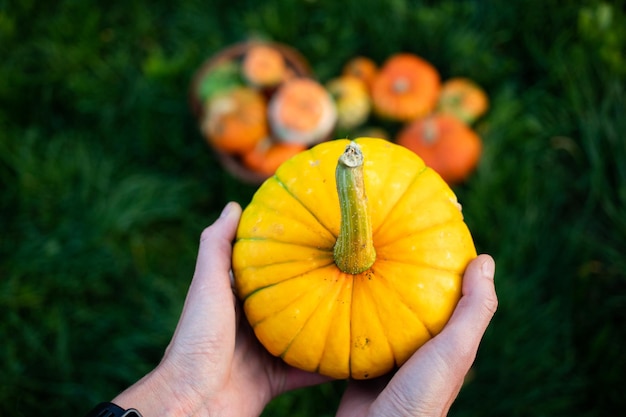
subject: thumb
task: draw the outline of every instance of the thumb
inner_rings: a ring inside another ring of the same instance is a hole
[[[175,336],[186,338],[205,333],[209,327],[218,334],[228,331],[228,326],[234,327],[234,306],[230,280],[230,275],[232,244],[241,213],[241,208],[237,203],[231,202],[226,205],[219,218],[202,232],[195,271],[187,295],[177,330]],[[225,316],[232,311],[233,317]]]
[[[495,263],[490,255],[480,255],[469,264],[464,275],[461,298],[450,320],[441,332],[423,346],[400,368],[383,393],[373,405],[371,415],[390,415],[389,408],[401,414],[408,411],[422,415],[445,415],[450,406],[460,391],[464,378],[474,361],[482,337],[497,308],[497,300],[494,284]]]
[[[483,254],[474,259],[468,266],[465,273],[462,290],[463,294],[449,322],[441,333],[452,333],[448,336],[456,336],[461,337],[465,345],[473,351],[477,350],[481,339],[497,308],[498,302],[494,286],[495,264],[491,256]]]
[[[218,219],[210,226],[203,230],[200,240],[200,245],[194,278],[198,277],[202,278],[206,273],[205,268],[210,267],[228,271],[230,268],[230,258],[232,251],[232,242],[235,237],[236,231],[241,213],[241,208],[236,202],[229,202],[224,208]]]
[[[202,232],[195,271],[185,304],[195,305],[195,299],[200,298],[205,301],[197,304],[209,304],[216,309],[217,314],[225,307],[220,303],[225,301],[231,305],[231,293],[230,276],[232,245],[241,213],[241,207],[236,203],[230,201],[224,208],[219,218]]]
[[[472,260],[466,269],[463,280],[462,295],[451,318],[440,334],[431,341],[429,348],[436,349],[442,357],[447,369],[443,371],[451,377],[465,375],[469,370],[474,361],[482,338],[497,308],[498,303],[494,285],[495,263],[491,256],[483,254]]]

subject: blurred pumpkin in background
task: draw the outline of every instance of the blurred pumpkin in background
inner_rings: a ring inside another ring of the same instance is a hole
[[[228,91],[217,93],[209,100],[205,107],[201,128],[206,139],[216,150],[236,154],[247,152],[253,148],[268,135],[268,125],[266,116],[267,106],[264,97],[256,90],[246,87],[239,87]]]
[[[437,112],[453,115],[468,124],[472,124],[474,122],[488,110],[489,104],[488,96],[480,86],[470,79],[461,77],[457,77],[444,81],[437,105]]]
[[[242,73],[246,80],[253,85],[259,87],[272,87],[277,85],[285,79],[288,73],[285,60],[281,52],[276,48],[270,45],[262,44],[257,44],[251,46],[246,52],[242,60]]]
[[[378,71],[378,66],[372,59],[362,56],[358,56],[349,60],[344,66],[342,70],[342,75],[346,75],[355,77],[362,80],[369,92],[370,89]]]
[[[329,136],[336,124],[337,114],[333,100],[327,90],[318,82],[310,78],[292,78],[280,85],[269,101],[268,118],[273,133],[278,141],[306,145],[316,144],[324,140]]]
[[[369,94],[366,86],[362,80],[356,77],[347,75],[343,75],[332,79],[325,85],[335,102],[337,113],[337,127],[341,129],[351,129],[362,125],[370,115],[371,105]]]
[[[455,196],[449,186],[412,151],[382,139],[360,138],[354,141],[336,140],[325,142],[298,154],[281,165],[274,176],[264,182],[242,214],[233,250],[233,270],[236,293],[243,301],[244,311],[257,337],[269,352],[295,367],[337,378],[371,379],[386,373],[405,362],[417,349],[441,331],[451,315],[461,295],[462,275],[469,261],[476,256],[474,245]]]
[[[261,175],[269,177],[274,174],[277,168],[284,162],[299,153],[308,148],[304,145],[296,143],[286,143],[276,142],[267,138],[259,143],[249,152],[242,155],[242,162],[248,168]]]
[[[364,126],[356,131],[355,137],[367,137],[378,138],[388,140],[392,140],[392,137],[389,131],[379,126]]]
[[[444,180],[450,184],[460,183],[467,179],[478,163],[482,150],[482,141],[478,134],[463,122],[454,116],[443,114],[434,114],[425,118],[416,120],[405,126],[398,134],[396,138],[396,143],[411,150],[421,157],[427,165],[439,173]]]
[[[436,106],[441,86],[440,75],[434,66],[422,58],[410,53],[398,53],[388,58],[378,72],[373,82],[371,93],[374,110],[378,116],[391,120],[404,121],[410,121],[429,114]]]

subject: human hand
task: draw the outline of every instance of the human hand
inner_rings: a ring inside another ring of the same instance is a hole
[[[154,371],[115,398],[113,402],[125,409],[136,408],[144,417],[185,415],[258,416],[271,398],[285,391],[326,381],[328,378],[294,369],[268,354],[256,340],[252,331],[246,322],[239,325],[240,314],[231,288],[230,273],[232,244],[241,213],[241,207],[235,203],[229,203],[214,224],[204,230],[202,234],[196,268],[178,325],[162,361]]]
[[[494,286],[495,263],[489,255],[480,255],[469,264],[464,277],[461,298],[451,318],[441,333],[422,346],[395,374],[389,381],[384,378],[368,381],[351,381],[342,399],[337,415],[338,417],[365,416],[384,416],[389,417],[418,416],[422,417],[445,416],[461,389],[463,381],[475,358],[482,337],[497,308],[497,299]]]
[[[156,369],[112,401],[124,408],[137,408],[144,416],[211,415],[258,416],[271,398],[288,390],[324,382],[328,378],[294,369],[268,354],[258,343],[244,319],[241,324],[229,277],[232,242],[242,210],[237,204],[230,203],[218,220],[203,232],[195,272],[176,331],[162,361]],[[388,382],[383,378],[371,381],[350,382],[337,414],[341,417],[358,416],[438,416],[445,415],[458,394],[465,376],[475,357],[479,342],[498,304],[493,284],[494,264],[490,256],[481,255],[469,265],[464,280],[462,297],[450,321],[441,333],[417,351]]]

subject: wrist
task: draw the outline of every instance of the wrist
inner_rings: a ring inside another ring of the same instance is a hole
[[[142,417],[138,411],[134,409],[124,409],[113,403],[109,402],[102,402],[92,409],[85,417],[101,417],[105,416],[110,417]]]
[[[157,417],[166,416],[170,417],[187,416],[201,416],[209,414],[210,405],[189,387],[180,385],[185,381],[175,377],[169,377],[158,367],[115,397],[112,402],[125,409],[133,408],[139,411],[143,417]]]

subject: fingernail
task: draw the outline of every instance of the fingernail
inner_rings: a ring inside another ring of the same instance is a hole
[[[227,217],[232,210],[234,205],[233,201],[226,204],[226,205],[223,209],[220,215],[220,219],[221,218]]]
[[[493,260],[492,259],[488,259],[482,263],[482,272],[483,276],[490,279],[494,279],[495,273],[495,264]]]

